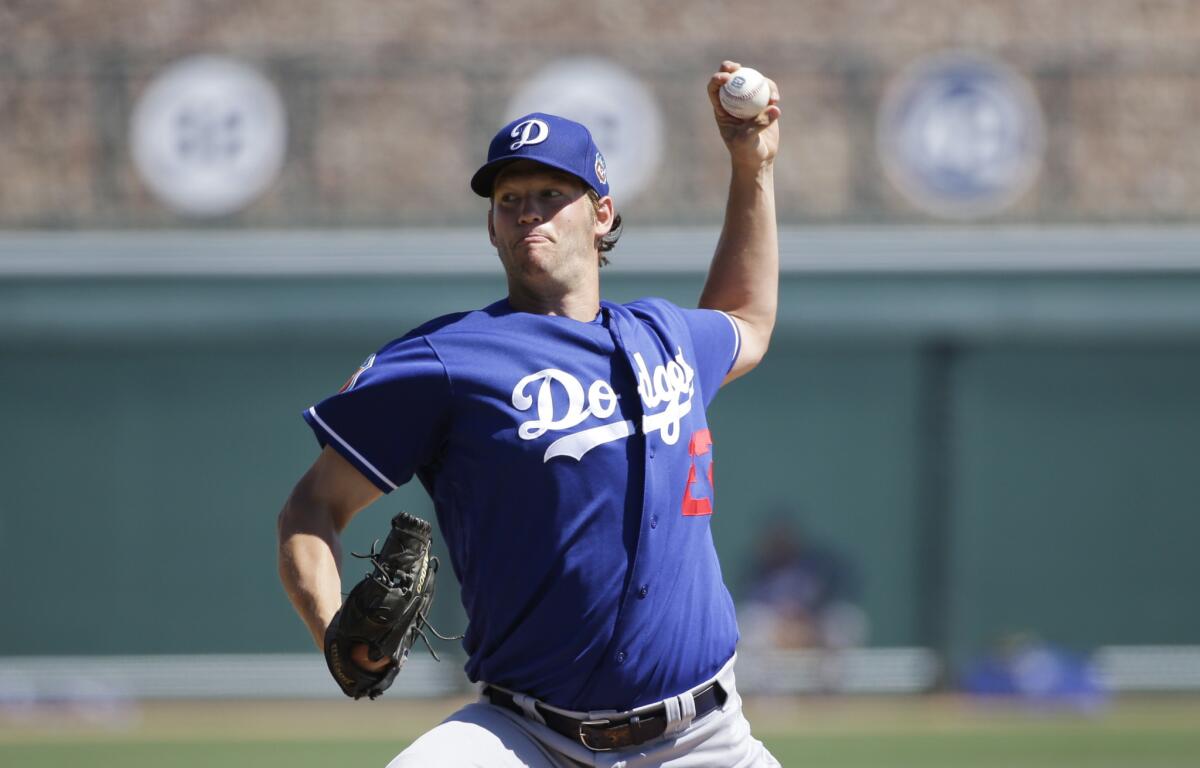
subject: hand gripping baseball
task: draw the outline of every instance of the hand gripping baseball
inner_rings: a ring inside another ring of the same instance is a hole
[[[381,549],[376,553],[377,540],[368,555],[351,554],[371,561],[373,568],[351,591],[325,633],[325,656],[332,675],[345,694],[356,699],[366,695],[373,699],[382,694],[394,681],[418,636],[424,641],[434,658],[438,659],[424,632],[426,627],[442,640],[458,639],[439,635],[426,620],[434,596],[438,559],[430,555],[431,529],[430,523],[401,511],[392,519],[390,532]],[[366,646],[368,658],[375,661],[390,657],[391,663],[380,671],[367,670],[353,661],[352,650],[361,644]]]
[[[781,115],[779,90],[773,80],[765,79],[770,95],[765,108],[754,117],[740,118],[727,111],[721,102],[721,88],[735,77],[734,73],[742,67],[738,62],[724,61],[719,70],[710,77],[707,89],[719,132],[728,149],[735,164],[756,165],[766,165],[772,163],[778,151],[779,139],[778,121]]]

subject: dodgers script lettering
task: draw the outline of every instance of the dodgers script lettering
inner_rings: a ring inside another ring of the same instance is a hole
[[[574,375],[556,368],[547,368],[527,375],[518,381],[512,392],[512,405],[520,412],[534,411],[535,417],[519,424],[518,435],[522,440],[535,440],[550,432],[571,432],[551,443],[544,456],[544,462],[562,455],[578,460],[595,446],[632,436],[636,430],[632,421],[620,420],[573,431],[589,419],[609,419],[616,412],[618,396],[609,382],[598,378],[586,388]],[[682,420],[690,411],[694,388],[694,370],[687,363],[680,347],[672,360],[649,369],[640,353],[633,354],[638,384],[638,390],[643,406],[642,431],[648,435],[657,430],[663,442],[672,445],[679,441]]]

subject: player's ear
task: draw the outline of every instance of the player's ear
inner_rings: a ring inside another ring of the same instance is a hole
[[[595,225],[594,234],[598,237],[608,234],[611,230],[613,226],[615,218],[615,206],[610,196],[605,196],[598,199],[593,205],[595,212]]]
[[[487,218],[487,225],[490,241],[493,246],[497,245],[496,235],[493,218],[493,208],[489,207]]]

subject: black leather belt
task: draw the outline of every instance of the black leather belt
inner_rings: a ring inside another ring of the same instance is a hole
[[[536,709],[549,728],[594,751],[608,751],[641,744],[659,737],[665,732],[668,722],[665,704],[638,714],[605,719],[576,719],[535,704]],[[718,683],[714,682],[694,694],[695,718],[700,718],[724,704],[728,695]],[[504,707],[524,716],[525,712],[509,693],[487,685],[482,692],[494,705]]]

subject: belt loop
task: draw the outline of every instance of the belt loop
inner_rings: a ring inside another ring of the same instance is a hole
[[[546,724],[544,718],[535,705],[536,700],[527,694],[513,692],[513,701],[521,708],[527,718],[531,719],[543,725]]]
[[[665,733],[674,734],[682,731],[689,727],[695,716],[696,710],[693,694],[689,691],[664,701],[668,721]]]
[[[735,667],[734,662],[736,659],[736,654],[731,660],[720,672],[717,677],[717,681],[721,686],[727,697],[735,688]]]
[[[681,717],[681,706],[678,697],[672,697],[663,701],[665,709],[665,716],[667,721],[666,730],[667,733],[672,732],[672,727],[680,721]]]

